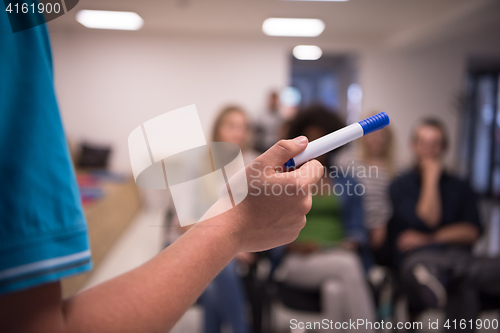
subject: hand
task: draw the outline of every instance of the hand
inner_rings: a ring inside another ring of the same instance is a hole
[[[386,237],[386,228],[387,227],[383,226],[381,227],[377,227],[373,228],[370,232],[370,244],[373,249],[378,249],[382,246],[385,241]]]
[[[432,235],[427,234],[410,229],[405,231],[398,237],[397,241],[397,245],[398,249],[402,252],[407,252],[426,245],[432,244],[433,240]]]
[[[430,158],[424,158],[419,163],[421,169],[422,179],[421,189],[415,210],[417,217],[430,228],[434,229],[438,226],[441,220],[442,216],[441,198],[440,194],[439,181],[442,170],[442,164],[438,159]]]
[[[239,252],[235,257],[238,261],[245,264],[250,265],[254,264],[256,261],[256,254],[251,252]]]
[[[442,170],[443,167],[441,161],[437,159],[429,158],[425,158],[420,161],[420,165],[422,172],[423,177],[425,178],[429,178],[433,180],[439,180]]]
[[[317,183],[323,175],[323,166],[317,161],[313,159],[294,171],[277,173],[276,170],[282,170],[283,164],[303,151],[308,146],[307,138],[300,137],[292,140],[281,140],[267,151],[246,167],[247,180],[249,192],[246,198],[232,209],[218,216],[196,224],[197,228],[214,226],[222,229],[230,239],[238,252],[255,252],[265,250],[289,243],[295,240],[306,222],[306,213],[310,210],[312,203],[311,194],[309,190],[310,185]]]

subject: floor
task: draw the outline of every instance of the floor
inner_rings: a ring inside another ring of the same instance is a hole
[[[85,285],[84,288],[90,287],[124,273],[143,264],[161,251],[162,243],[162,224],[164,216],[163,210],[159,209],[155,210],[143,210],[138,214],[130,225],[123,233],[112,247],[97,269],[95,269]]]
[[[99,268],[94,271],[84,287],[87,288],[126,272],[140,265],[155,256],[162,248],[163,237],[162,232],[162,226],[165,215],[165,209],[156,207],[151,207],[141,211],[132,223],[115,244],[101,264]],[[189,309],[188,311],[171,331],[173,333],[197,333],[201,332],[202,312],[200,308],[195,306]],[[281,332],[286,332],[289,321],[289,314],[278,309],[275,318],[275,326]],[[428,323],[429,319],[433,321],[437,319],[442,320],[442,314],[435,312],[428,312],[419,320],[424,323]],[[498,311],[491,311],[493,312],[483,313],[481,319],[499,319]],[[477,331],[480,333],[495,332],[495,330],[483,330]],[[422,332],[436,332],[436,330],[423,329]]]
[[[165,209],[156,207],[157,208],[142,210],[128,228],[123,233],[103,260],[101,265],[96,269],[92,273],[84,287],[88,288],[103,282],[124,273],[141,265],[153,257],[162,250],[163,243],[162,226],[165,215]],[[175,327],[169,332],[174,333],[196,333],[201,332],[202,310],[198,307],[192,307],[181,319]]]

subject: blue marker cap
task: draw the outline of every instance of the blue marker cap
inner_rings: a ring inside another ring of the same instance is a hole
[[[295,162],[293,158],[289,159],[284,165],[285,169],[290,169],[295,167]]]
[[[377,130],[381,129],[386,126],[389,125],[390,121],[388,115],[384,112],[382,112],[375,115],[358,122],[361,126],[363,130],[363,135],[366,135]]]

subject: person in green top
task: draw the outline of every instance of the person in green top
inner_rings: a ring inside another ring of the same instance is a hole
[[[286,254],[277,273],[286,284],[304,289],[320,290],[321,294],[323,318],[339,322],[362,319],[374,322],[375,318],[373,301],[370,294],[361,259],[358,253],[362,253],[368,244],[367,234],[363,226],[363,215],[361,201],[363,192],[362,188],[335,166],[331,164],[332,154],[326,154],[317,159],[325,166],[324,176],[312,189],[312,207],[307,216],[307,224],[301,231],[297,239],[286,247]],[[331,111],[321,106],[314,106],[300,112],[290,124],[289,135],[305,135],[311,141],[343,127],[344,123]],[[368,261],[364,259],[365,267]]]
[[[312,198],[313,204],[311,211],[308,213],[307,218],[308,222],[304,228],[301,231],[294,244],[310,244],[312,248],[328,248],[338,246],[344,246],[348,243],[343,243],[345,236],[344,229],[342,225],[342,221],[340,217],[341,213],[341,204],[339,198],[334,195],[325,195],[317,194]]]

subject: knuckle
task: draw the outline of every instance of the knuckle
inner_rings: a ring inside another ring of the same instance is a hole
[[[317,181],[313,181],[309,171],[306,172],[302,172],[302,173],[298,175],[301,177],[298,177],[298,185],[302,186],[307,189],[313,184]]]
[[[312,194],[309,194],[307,197],[306,202],[306,206],[308,213],[309,211],[312,207]]]
[[[306,216],[304,215],[302,219],[301,225],[301,229],[302,229],[306,226],[307,220]]]
[[[277,142],[276,146],[288,152],[289,150],[290,152],[290,149],[289,142],[286,140],[282,139]]]
[[[313,160],[314,165],[317,170],[318,174],[320,177],[323,176],[325,171],[322,164],[317,160]]]
[[[316,160],[312,160],[311,163],[311,179],[313,182],[317,182],[319,178],[321,178],[324,174],[324,170],[323,166],[320,162]]]
[[[308,195],[305,199],[304,197],[301,207],[301,213],[303,214],[307,214],[310,210],[312,206],[312,199],[310,195]]]
[[[302,229],[305,227],[306,223],[306,218],[304,215],[302,218],[297,221],[296,229],[295,227],[290,235],[294,238],[290,240],[293,241],[297,239]]]

